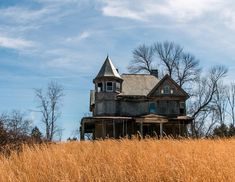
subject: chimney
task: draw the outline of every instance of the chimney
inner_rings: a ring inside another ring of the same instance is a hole
[[[158,70],[156,69],[152,69],[150,73],[152,75],[156,77],[157,79],[158,77]]]

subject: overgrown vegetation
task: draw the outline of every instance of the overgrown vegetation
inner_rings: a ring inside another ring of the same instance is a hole
[[[22,150],[22,144],[26,144],[30,145],[38,143],[42,143],[43,140],[42,135],[38,128],[36,127],[32,129],[31,124],[32,121],[26,118],[24,114],[19,111],[15,110],[10,113],[5,113],[0,116],[0,154],[4,154],[5,156],[9,156],[12,151],[19,152]]]
[[[25,146],[22,153],[18,154],[12,154],[9,159],[0,155],[0,182],[10,181],[12,182],[23,181],[27,182],[36,181],[68,181],[72,182],[79,181],[155,181],[168,182],[183,181],[206,182],[210,181],[231,182],[235,181],[235,152],[235,139],[211,140],[175,140],[171,139],[157,140],[150,139],[146,140],[123,140],[110,140],[90,142],[75,142],[61,143],[49,145],[44,145],[31,147]]]

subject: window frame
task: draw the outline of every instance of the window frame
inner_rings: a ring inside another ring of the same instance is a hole
[[[114,88],[113,89],[114,86],[113,82],[111,81],[107,81],[106,84],[106,91],[109,92],[113,92]],[[113,86],[108,86],[108,83],[111,83],[112,85]],[[110,90],[107,88],[111,87],[112,89]]]

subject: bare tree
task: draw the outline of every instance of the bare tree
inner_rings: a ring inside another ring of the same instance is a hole
[[[31,129],[30,124],[31,126],[32,121],[24,118],[24,114],[23,114],[19,111],[13,110],[11,114],[8,118],[6,124],[7,131],[12,135],[15,139],[19,137],[28,135]]]
[[[180,58],[181,60],[181,55],[183,51],[183,48],[176,44],[172,42],[165,41],[164,43],[158,43],[154,44],[154,49],[156,52],[158,56],[166,70],[166,73],[169,74],[170,77],[173,77],[173,75],[177,64],[178,66],[179,62]]]
[[[2,126],[7,134],[7,138],[10,142],[14,142],[26,139],[28,137],[31,130],[31,125],[32,121],[28,119],[26,119],[24,114],[19,111],[15,110],[13,110],[10,114],[8,113],[2,114],[0,118]]]
[[[184,52],[182,47],[172,42],[166,41],[162,43],[158,42],[151,46],[142,45],[137,48],[133,51],[133,59],[130,64],[128,68],[131,73],[146,72],[151,74],[151,69],[158,69],[159,73],[163,75],[167,74],[171,77],[182,87],[187,83],[192,82],[198,79],[200,75],[201,70],[199,66],[199,62],[192,54]],[[160,67],[156,68],[156,64]]]
[[[227,94],[228,104],[229,109],[227,111],[228,115],[231,117],[233,126],[235,126],[235,83],[231,83],[231,84],[228,90],[227,91],[226,96]]]
[[[199,66],[199,60],[196,59],[192,54],[188,53],[183,53],[180,60],[177,62],[175,67],[176,69],[176,81],[179,85],[181,88],[186,83],[194,82],[199,79],[201,71],[201,69]]]
[[[219,125],[224,124],[226,116],[227,104],[228,104],[227,95],[226,97],[227,89],[228,89],[227,86],[226,86],[221,82],[220,81],[217,85],[217,87],[214,98],[213,97],[212,104],[214,105],[216,113],[216,121],[217,119],[220,123],[221,124]]]
[[[141,45],[133,51],[133,59],[130,64],[128,68],[131,73],[145,72],[150,73],[152,73],[151,72],[153,65],[152,66],[153,62],[154,50],[152,46],[147,46],[144,44],[142,45]]]
[[[215,108],[212,103],[213,99],[214,98],[218,88],[218,82],[225,76],[227,72],[227,68],[223,66],[214,66],[209,72],[209,73],[206,77],[202,78],[199,79],[195,88],[194,87],[194,92],[191,98],[191,104],[190,102],[189,112],[194,119],[192,123],[192,135],[199,137],[198,135],[200,132],[201,127],[197,126],[203,124],[204,126],[204,120],[201,119],[202,115],[203,115],[207,112],[211,113],[210,112],[215,110]]]
[[[42,89],[35,89],[35,94],[39,101],[39,105],[40,111],[42,114],[42,121],[45,125],[46,139],[52,142],[54,134],[59,131],[57,127],[56,123],[61,114],[59,109],[61,105],[61,100],[64,95],[63,92],[63,87],[57,83],[52,81],[48,85],[46,93],[45,91],[44,93]]]

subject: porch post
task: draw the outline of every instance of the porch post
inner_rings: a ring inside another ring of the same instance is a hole
[[[160,123],[160,138],[162,138],[163,134],[163,126],[162,125],[164,124]]]
[[[105,136],[104,123],[104,122],[102,119],[102,137],[104,140]]]
[[[125,129],[124,120],[122,120],[123,127],[123,131],[122,132],[124,138],[125,135]]]
[[[82,121],[81,124],[82,124],[81,127],[80,140],[84,140],[85,129],[84,126],[85,128],[84,121]]]
[[[178,120],[179,132],[179,136],[181,136],[181,131],[180,122]]]
[[[115,123],[113,119],[113,138],[115,138]]]
[[[140,128],[141,138],[143,138],[143,122],[141,120],[140,124]]]

